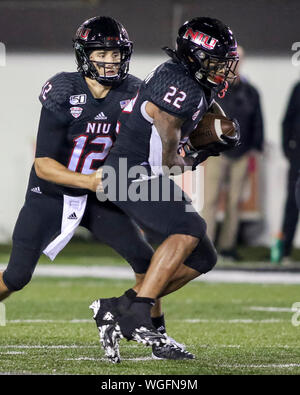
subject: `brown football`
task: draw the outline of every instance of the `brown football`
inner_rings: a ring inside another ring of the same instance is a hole
[[[198,124],[195,130],[193,130],[189,137],[189,142],[195,149],[199,149],[211,143],[216,142],[222,141],[221,136],[222,134],[230,136],[234,136],[236,132],[235,123],[228,118],[222,115],[218,115],[213,113],[206,113]]]

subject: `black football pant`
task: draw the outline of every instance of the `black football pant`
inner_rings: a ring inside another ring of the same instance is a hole
[[[105,179],[107,174],[112,174],[112,168],[116,176],[115,194],[111,193],[110,184],[104,190],[103,196],[110,198],[112,202],[139,225],[144,230],[156,235],[162,241],[171,235],[176,234],[190,235],[199,239],[199,243],[193,252],[184,263],[188,266],[196,270],[200,273],[207,273],[216,263],[217,259],[216,250],[206,234],[206,224],[204,220],[195,210],[189,198],[175,182],[168,177],[159,177],[141,180],[141,174],[137,174],[133,177],[128,178],[121,174],[122,170],[119,166],[119,158],[115,155],[110,154],[103,168],[103,178]],[[138,196],[142,197],[139,199],[132,199]]]
[[[19,214],[13,233],[13,242],[11,254],[8,265],[3,274],[3,281],[11,292],[22,289],[30,280],[40,256],[45,248],[60,234],[63,208],[63,195],[48,195],[44,193],[35,193],[28,188],[25,203]],[[153,254],[153,249],[143,238],[140,230],[132,220],[114,205],[109,202],[101,203],[96,199],[95,194],[89,194],[86,209],[80,225],[85,227],[100,241],[110,246],[129,262],[135,273],[145,273],[148,267]]]

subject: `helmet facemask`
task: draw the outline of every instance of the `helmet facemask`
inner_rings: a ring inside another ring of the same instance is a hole
[[[185,65],[189,72],[196,81],[202,85],[218,93],[226,88],[235,80],[236,76],[235,72],[238,61],[238,57],[225,58],[209,55],[198,47],[193,50],[190,50],[190,54],[185,57]]]
[[[236,76],[235,72],[238,61],[238,58],[221,58],[213,56],[208,55],[204,52],[200,50],[196,50],[194,54],[195,61],[197,69],[194,74],[196,81],[212,89],[217,92],[219,92],[234,81],[237,76]]]
[[[115,85],[119,83],[127,76],[129,69],[129,64],[132,51],[132,44],[130,43],[115,47],[111,46],[91,47],[84,48],[83,45],[77,42],[74,46],[75,50],[78,67],[78,71],[80,71],[86,76],[92,79],[94,79],[98,82],[103,85],[110,86]],[[91,53],[96,50],[113,51],[111,50],[117,49],[120,53],[120,60],[117,62],[103,62],[90,59]],[[113,68],[116,71],[114,75],[110,75]],[[100,74],[96,66],[102,70]]]

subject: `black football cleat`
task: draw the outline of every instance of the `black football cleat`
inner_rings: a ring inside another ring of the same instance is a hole
[[[120,329],[118,325],[110,324],[106,324],[108,325],[103,325],[99,327],[100,337],[100,341],[102,346],[109,361],[113,363],[120,363],[119,340],[123,337],[121,333]]]
[[[168,344],[161,346],[153,345],[152,348],[152,358],[155,359],[159,359],[178,360],[195,359],[195,356],[184,349],[178,347],[172,344]]]
[[[131,339],[129,340],[133,340],[139,343],[141,343],[147,346],[152,346],[154,345],[158,346],[162,346],[169,343],[169,340],[163,335],[154,328],[148,328],[144,326],[142,326],[138,328],[135,328],[131,334]]]
[[[99,328],[100,326],[109,324],[113,324],[116,322],[117,310],[117,298],[102,298],[104,299],[99,299],[94,301],[94,302],[88,307],[94,311],[93,319],[94,318],[95,319],[97,327]]]
[[[193,359],[196,357],[195,356],[187,351],[185,345],[178,342],[176,340],[164,333],[163,335],[167,338],[169,342],[165,345],[161,347],[161,346],[152,345],[152,358],[155,359],[169,359],[174,360]]]
[[[108,298],[106,299],[100,299],[96,300],[89,306],[94,312],[93,318],[95,319],[97,327],[99,331],[100,341],[101,345],[104,350],[107,357],[112,363],[120,363],[119,340],[122,335],[115,328],[116,319],[117,313],[116,302],[116,298]]]

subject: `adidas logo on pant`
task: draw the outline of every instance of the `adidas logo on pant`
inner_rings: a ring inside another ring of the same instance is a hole
[[[77,216],[75,212],[74,212],[68,216],[68,219],[77,219]]]

